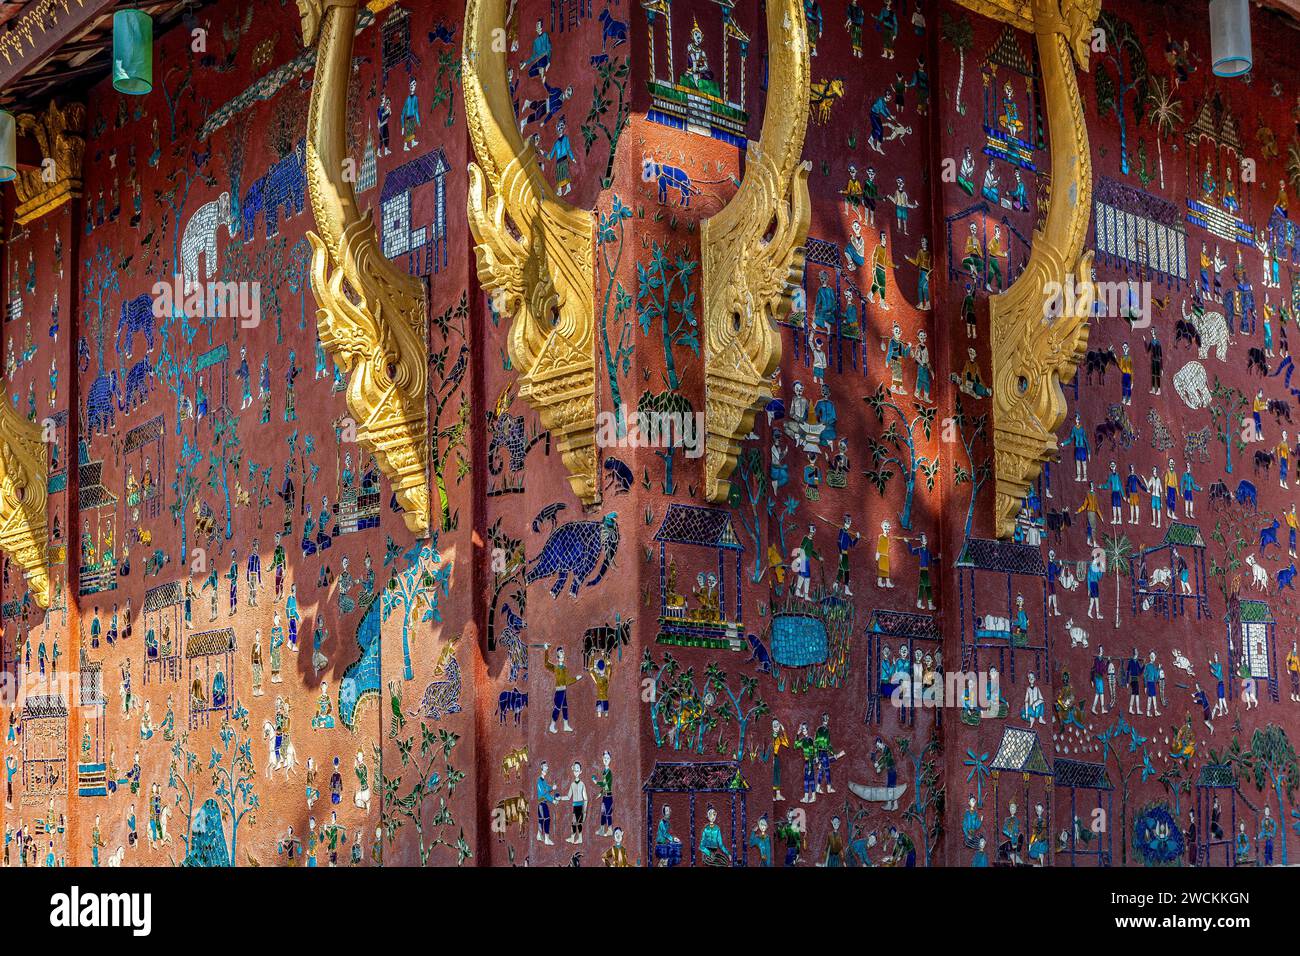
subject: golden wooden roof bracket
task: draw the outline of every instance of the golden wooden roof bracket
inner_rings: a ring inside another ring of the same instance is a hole
[[[810,54],[802,0],[768,0],[767,11],[769,82],[760,140],[750,144],[741,185],[726,207],[704,221],[701,230],[706,443],[704,492],[709,501],[726,502],[742,439],[752,432],[756,411],[772,398],[771,377],[781,361],[781,339],[774,320],[791,307],[790,295],[801,283],[811,212],[808,185],[809,165],[801,160],[809,114]]]
[[[21,226],[51,212],[70,200],[82,196],[82,167],[85,144],[84,133],[86,110],[82,103],[59,104],[51,99],[44,112],[19,114],[16,121],[18,135],[31,137],[36,140],[42,162],[38,168],[20,170],[14,182],[17,201],[14,213],[14,224]]]
[[[371,453],[391,483],[408,529],[421,538],[430,533],[430,508],[427,385],[428,307],[426,282],[394,267],[383,255],[371,211],[361,214],[347,168],[347,103],[359,0],[298,0],[305,46],[317,45],[318,51],[307,122],[305,177],[318,233],[307,233],[313,250],[311,285],[318,304],[317,326],[322,346],[348,374],[347,406],[356,423],[358,444]]]
[[[990,340],[992,349],[994,449],[996,479],[995,532],[1002,539],[1010,536],[1030,485],[1039,477],[1044,463],[1055,457],[1058,447],[1055,433],[1065,420],[1067,408],[1061,384],[1070,382],[1086,350],[1094,290],[1092,279],[1093,252],[1084,250],[1092,203],[1092,164],[1083,106],[1075,69],[1087,70],[1093,30],[1101,0],[958,0],[966,8],[1035,35],[1041,66],[1041,81],[1049,136],[1051,188],[1042,228],[1035,231],[1029,261],[1017,280],[1007,290],[990,298]],[[1047,318],[1046,302],[1053,288],[1059,289],[1073,279],[1077,308],[1053,319]]]
[[[468,218],[476,246],[478,277],[498,313],[513,317],[508,339],[510,358],[519,375],[519,395],[538,413],[542,426],[554,436],[574,493],[587,506],[599,500],[595,438],[594,276],[594,215],[562,201],[543,175],[533,145],[522,140],[507,84],[504,33],[507,0],[469,0],[466,5],[462,72],[466,119],[477,162],[469,163]]]
[[[22,568],[28,588],[39,607],[48,608],[50,604],[50,585],[48,568],[47,491],[47,452],[40,425],[25,418],[16,411],[7,398],[0,398],[0,550]]]

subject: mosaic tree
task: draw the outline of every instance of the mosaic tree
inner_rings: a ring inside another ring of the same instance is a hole
[[[1284,728],[1274,723],[1254,730],[1248,750],[1242,748],[1236,735],[1226,754],[1226,761],[1233,769],[1239,780],[1252,780],[1260,794],[1270,787],[1277,802],[1276,825],[1281,837],[1280,864],[1288,866],[1288,847],[1285,822],[1288,803],[1294,801],[1296,789],[1300,784],[1300,766],[1294,746],[1290,741]]]
[[[774,588],[779,595],[784,578],[787,527],[796,515],[800,503],[792,494],[780,499],[763,464],[762,450],[751,446],[742,449],[729,494],[729,504],[735,511],[735,517],[753,542],[754,566],[749,579],[756,584],[760,582],[768,569],[773,569],[777,578]],[[748,503],[748,514],[742,507]],[[771,543],[774,530],[776,541]]]
[[[1190,795],[1192,788],[1192,781],[1188,774],[1189,767],[1187,760],[1179,759],[1168,760],[1168,765],[1159,775],[1158,780],[1165,788],[1173,802],[1173,814],[1176,820],[1181,817],[1182,795]]]
[[[183,564],[188,558],[188,523],[186,519],[190,504],[194,499],[200,486],[196,473],[199,462],[203,460],[203,454],[196,443],[190,441],[190,436],[186,435],[182,441],[182,447],[175,470],[175,476],[171,484],[174,500],[170,507],[173,520],[180,525],[180,560]]]
[[[285,442],[288,452],[284,468],[285,482],[278,494],[284,500],[286,511],[286,521],[291,521],[293,504],[297,501],[298,516],[305,516],[311,505],[306,491],[308,484],[316,484],[321,467],[311,459],[316,451],[315,439],[311,433],[304,434],[296,430],[286,437]],[[341,443],[342,426],[335,421],[335,438]],[[299,476],[298,489],[293,488],[290,476],[295,473]]]
[[[179,142],[173,152],[173,158],[178,161],[164,180],[170,185],[166,190],[154,189],[154,199],[158,205],[166,208],[172,231],[172,249],[168,272],[169,279],[180,272],[182,259],[181,244],[185,222],[184,214],[191,193],[196,185],[201,184],[210,189],[217,185],[216,177],[199,165],[191,165],[184,161],[184,145]],[[171,315],[164,323],[160,331],[164,348],[164,357],[169,343],[166,334],[175,319],[179,319],[182,333],[186,343],[192,343],[197,333],[197,328],[190,325],[184,303],[184,290],[174,290]]]
[[[923,835],[922,840],[924,864],[929,866],[933,854],[944,832],[943,816],[947,789],[941,781],[942,741],[938,732],[938,725],[934,724],[924,746],[914,750],[911,737],[897,736],[895,741],[899,754],[911,762],[913,769],[913,801],[903,812],[904,819],[919,826]]]
[[[247,284],[256,283],[258,290],[257,306],[259,315],[243,316],[238,308],[227,308],[231,322],[231,340],[238,339],[240,328],[253,328],[261,323],[264,313],[270,312],[274,316],[277,344],[283,344],[282,328],[284,308],[275,287],[279,276],[284,275],[292,292],[297,293],[308,279],[306,271],[310,262],[303,263],[301,256],[310,256],[309,242],[303,237],[295,246],[299,259],[285,263],[286,238],[281,234],[269,239],[266,245],[250,257],[247,243],[232,243],[226,248],[219,271],[220,280],[230,289],[229,283]],[[213,344],[213,333],[219,314],[203,315],[202,321],[208,332],[208,344]],[[232,211],[232,224],[239,222]],[[305,324],[300,324],[300,330],[305,330]]]
[[[107,384],[104,356],[105,318],[108,312],[110,296],[121,292],[118,264],[113,261],[112,253],[107,245],[101,244],[98,250],[84,262],[84,279],[82,289],[82,299],[89,311],[93,311],[92,322],[95,336],[97,381],[102,380]],[[95,385],[91,386],[91,397],[95,395]],[[92,428],[96,417],[91,415]],[[114,398],[110,394],[109,402]]]
[[[1127,99],[1133,93],[1133,122],[1138,125],[1143,119],[1148,102],[1149,73],[1141,40],[1131,24],[1108,11],[1102,11],[1096,25],[1104,35],[1104,44],[1093,44],[1098,109],[1103,116],[1111,112],[1118,120],[1121,170],[1126,176],[1131,171],[1128,152]]]
[[[523,582],[523,573],[526,563],[522,538],[509,535],[502,526],[502,518],[498,517],[487,530],[486,537],[491,550],[493,580],[489,605],[487,636],[487,650],[495,650],[497,643],[497,615],[503,596],[508,594],[518,607],[518,614],[521,619],[526,615],[527,589]],[[525,681],[527,677],[526,665],[527,656],[525,651],[520,665]],[[512,679],[519,676],[512,667]]]
[[[789,554],[787,543],[787,521],[792,525],[800,502],[792,495],[787,495],[783,501],[778,503],[774,496],[769,496],[767,503],[767,511],[770,535],[773,520],[776,524],[777,549],[775,554],[770,546],[768,550],[769,565],[784,567],[784,556]],[[778,574],[778,585],[781,578]],[[777,593],[781,591],[778,586]]]
[[[647,646],[644,652],[640,668],[643,679],[643,697],[649,705],[651,726],[657,747],[663,747],[665,738],[660,723],[660,714],[664,711],[665,705],[676,701],[675,683],[681,672],[681,666],[669,650],[664,652],[662,662],[656,662]]]
[[[1102,765],[1112,759],[1120,782],[1120,834],[1127,833],[1127,812],[1132,778],[1135,773],[1140,773],[1142,782],[1157,772],[1151,762],[1146,746],[1148,738],[1142,735],[1121,715],[1117,715],[1113,724],[1092,736],[1102,745]],[[1121,863],[1127,862],[1127,840],[1121,838]],[[1124,754],[1130,755],[1126,760]]]
[[[734,509],[737,519],[753,542],[754,564],[749,580],[757,584],[763,576],[764,538],[761,519],[770,506],[770,481],[763,465],[763,457],[760,449],[750,446],[742,449],[737,462],[737,467],[729,493],[729,505]]]
[[[634,347],[633,340],[634,326],[626,320],[632,304],[631,297],[616,278],[620,268],[624,246],[624,221],[632,217],[632,210],[614,195],[609,213],[600,217],[597,233],[597,244],[600,250],[605,289],[598,323],[602,349],[618,438],[626,435],[626,422],[619,378],[629,375]],[[611,345],[611,323],[617,340]],[[614,312],[611,317],[611,298]],[[616,250],[611,257],[611,248]]]
[[[286,285],[290,293],[299,297],[300,307],[299,331],[307,331],[307,303],[310,284],[311,247],[306,237],[301,237],[290,249],[288,255],[288,264],[285,274]],[[280,325],[277,320],[277,344],[283,343]]]
[[[308,104],[305,97],[286,97],[278,100],[274,109],[267,132],[267,137],[277,161],[286,157],[294,152],[299,139],[303,137],[302,119],[307,110]]]
[[[231,221],[239,225],[243,219],[241,201],[244,174],[247,160],[247,145],[252,119],[248,113],[238,113],[230,120],[231,134],[225,141],[226,145],[222,151],[226,161],[226,166],[229,183]],[[242,234],[241,239],[246,243],[252,237]]]
[[[426,724],[420,723],[418,748],[414,734],[398,741],[397,746],[402,770],[396,776],[383,778],[384,797],[381,819],[385,836],[390,846],[394,844],[401,829],[408,823],[415,829],[418,839],[418,855],[421,866],[427,866],[437,846],[445,846],[455,851],[457,866],[461,865],[473,855],[461,828],[457,824],[449,804],[458,786],[465,778],[465,773],[455,768],[450,758],[460,736],[442,728],[432,729]],[[425,801],[437,797],[438,808],[426,819]],[[415,781],[404,790],[402,781],[409,776]],[[454,842],[447,838],[454,827],[458,834]]]
[[[209,452],[209,468],[208,483],[210,488],[220,494],[224,501],[226,519],[225,526],[225,539],[230,540],[233,536],[233,515],[234,503],[232,495],[230,473],[238,474],[242,456],[241,442],[238,433],[238,417],[227,409],[214,416],[214,437],[213,450]]]
[[[689,423],[685,427],[694,429],[694,410],[690,402],[682,392],[674,390],[666,390],[658,393],[643,392],[637,404],[638,417],[644,422],[676,422]],[[679,431],[668,440],[668,433],[666,429],[660,433],[664,439],[653,453],[664,462],[665,474],[662,491],[665,495],[676,495],[677,489],[674,474],[675,450],[683,444],[683,434]],[[703,436],[692,431],[691,435],[692,441],[703,441]],[[648,440],[644,433],[640,438],[643,443]]]
[[[183,94],[188,90],[191,99],[195,98],[192,86],[193,76],[193,58],[183,57],[177,62],[170,64],[163,74],[162,87],[170,124],[171,140],[177,141],[177,115]]]
[[[976,449],[985,447],[988,438],[987,413],[968,418],[960,397],[957,397],[955,413],[951,419],[951,429],[955,429],[955,435],[950,435],[949,421],[944,423],[944,437],[946,443],[954,439],[959,442],[965,454],[966,464],[953,460],[953,480],[955,486],[970,485],[970,493],[964,528],[964,538],[969,539],[972,529],[976,504],[980,492],[992,475],[992,463],[987,456],[976,462]]]
[[[184,825],[182,834],[179,838],[181,846],[186,850],[184,856],[188,857],[190,850],[190,837],[197,796],[197,792],[191,783],[191,777],[199,765],[199,757],[189,747],[189,733],[183,730],[177,737],[171,748],[172,762],[179,765],[179,772],[171,774],[168,788],[176,790],[173,800],[173,805],[181,815]]]
[[[470,465],[464,454],[469,405],[462,386],[468,369],[469,350],[466,344],[466,323],[469,312],[467,295],[463,292],[457,304],[446,309],[432,319],[437,339],[444,343],[440,349],[431,352],[429,360],[430,438],[432,446],[431,465],[438,502],[440,527],[444,531],[451,531],[458,525],[457,516],[451,510],[447,477],[455,459],[455,480],[457,484],[470,471]],[[451,404],[454,399],[457,403],[452,411]],[[453,331],[457,344],[453,345]],[[447,422],[443,418],[450,411]]]
[[[283,333],[284,304],[277,288],[279,277],[284,276],[292,291],[298,291],[306,281],[302,272],[310,266],[302,260],[310,250],[302,247],[309,244],[305,237],[299,239],[292,250],[287,250],[287,237],[282,233],[270,239],[255,261],[252,280],[259,282],[264,289],[269,290],[269,294],[259,298],[259,310],[264,312],[268,309],[273,312],[277,335],[277,344],[283,344]],[[305,331],[305,324],[302,320],[305,310],[300,304],[300,331]],[[299,258],[286,263],[286,258],[295,251]],[[255,319],[259,324],[263,316],[257,315]]]
[[[1176,130],[1183,123],[1182,102],[1174,93],[1170,79],[1163,77],[1154,77],[1147,95],[1148,116],[1147,120],[1154,130],[1156,135],[1159,180],[1161,189],[1165,189],[1162,142],[1166,138],[1172,138]]]
[[[183,410],[189,402],[186,391],[194,372],[192,356],[181,357],[185,345],[191,344],[199,329],[190,323],[184,307],[184,294],[173,294],[171,313],[164,318],[158,331],[159,353],[154,372],[166,385],[176,399],[176,435],[181,434]],[[191,191],[198,182],[210,187],[216,186],[216,179],[183,161],[184,147],[178,143],[172,155],[179,161],[166,178],[171,188],[154,191],[155,202],[167,209],[163,221],[170,219],[172,227],[172,254],[166,269],[169,280],[180,270],[183,213]],[[179,338],[174,330],[179,326]]]
[[[608,145],[608,158],[602,178],[602,187],[607,188],[613,183],[613,168],[619,139],[630,121],[630,100],[627,87],[630,70],[627,57],[616,59],[607,59],[597,67],[598,85],[592,90],[592,103],[581,129],[586,155],[590,154],[598,138],[603,136]],[[609,114],[612,106],[613,110],[612,119]]]
[[[706,680],[715,693],[725,698],[717,709],[721,721],[735,720],[738,731],[738,739],[733,759],[740,761],[744,755],[747,732],[752,721],[770,713],[770,706],[758,693],[758,678],[740,674],[736,687],[729,683],[726,672],[715,662],[710,662],[706,669]]]
[[[1225,457],[1225,472],[1229,475],[1233,474],[1233,456],[1234,448],[1239,455],[1244,450],[1246,444],[1242,430],[1243,417],[1250,404],[1249,399],[1238,387],[1227,385],[1216,376],[1211,392],[1212,399],[1209,408],[1214,427],[1216,438],[1223,444]]]
[[[863,399],[883,426],[887,411],[894,416],[885,432],[877,438],[870,436],[865,440],[872,465],[866,472],[867,478],[883,496],[896,467],[905,480],[905,497],[899,520],[902,529],[911,530],[914,498],[918,475],[925,481],[928,490],[933,490],[940,463],[938,458],[919,454],[917,445],[920,434],[929,442],[937,410],[935,406],[912,402],[916,414],[910,417],[894,400],[883,382],[875,393]]]
[[[230,858],[232,865],[238,865],[238,858],[236,854],[239,828],[245,817],[257,810],[258,798],[254,788],[256,774],[251,737],[238,735],[230,720],[225,720],[219,732],[224,750],[212,749],[208,769],[212,775],[214,795],[231,827],[230,846]],[[231,717],[243,730],[247,731],[248,713],[237,700]]]
[[[410,647],[410,631],[413,618],[419,610],[419,623],[432,622],[441,623],[440,598],[448,595],[452,565],[450,561],[443,563],[438,547],[436,533],[430,542],[416,542],[404,557],[408,565],[401,571],[393,575],[381,595],[381,619],[386,622],[394,611],[400,610],[402,615],[403,678],[408,681],[414,678]]]
[[[959,70],[955,90],[955,109],[959,115],[965,115],[966,110],[962,101],[965,67],[965,56],[972,46],[973,40],[973,25],[967,16],[953,17],[945,10],[942,15],[942,37],[958,52]]]
[[[439,51],[437,69],[434,81],[434,91],[431,98],[429,112],[431,116],[439,105],[446,104],[446,111],[444,126],[451,127],[455,122],[456,88],[462,77],[462,65],[460,56],[456,53],[448,51]]]
[[[259,804],[254,784],[256,772],[252,751],[252,738],[247,735],[250,714],[237,699],[231,717],[222,721],[219,735],[223,749],[212,748],[206,769],[211,781],[213,796],[231,830],[228,858],[230,865],[238,865],[237,848],[239,826],[249,814],[255,814]],[[173,804],[184,819],[184,831],[179,840],[184,850],[183,865],[209,865],[210,852],[201,852],[192,837],[197,805],[202,801],[196,776],[203,761],[190,747],[189,732],[181,732],[171,748],[172,760],[180,769],[170,777],[169,788],[175,790]],[[237,727],[245,732],[242,736]]]
[[[1210,539],[1220,546],[1223,552],[1221,563],[1218,555],[1211,558],[1207,577],[1216,581],[1220,593],[1226,604],[1239,595],[1240,589],[1240,571],[1244,564],[1244,557],[1256,532],[1241,505],[1231,505],[1229,512],[1217,520]]]
[[[675,391],[682,387],[673,350],[679,346],[687,348],[698,358],[700,349],[697,318],[695,312],[696,293],[691,289],[691,279],[699,264],[682,253],[671,259],[667,247],[653,239],[650,263],[637,263],[637,297],[638,319],[642,333],[649,336],[656,325],[661,336],[665,367],[665,383],[669,391]],[[679,291],[674,297],[675,286]]]
[[[988,751],[978,754],[972,748],[967,748],[962,764],[970,768],[967,773],[966,780],[967,784],[974,782],[976,789],[977,806],[981,808],[984,806],[984,782],[990,775]]]
[[[741,676],[734,684],[715,662],[711,662],[699,678],[694,667],[685,667],[667,650],[658,664],[647,647],[641,663],[641,671],[650,709],[651,723],[657,746],[671,745],[674,750],[684,749],[699,755],[705,754],[706,734],[716,728],[720,731],[715,750],[721,755],[730,751],[721,738],[721,726],[734,721],[740,734],[733,759],[742,759],[750,723],[770,711],[768,703],[759,696],[757,679]],[[661,727],[661,717],[666,717],[667,729]]]
[[[1120,628],[1120,599],[1121,595],[1120,578],[1129,574],[1129,559],[1133,552],[1133,546],[1127,536],[1120,534],[1102,535],[1101,551],[1107,567],[1114,572],[1116,592],[1114,624],[1115,630]]]
[[[252,280],[255,275],[255,267],[248,251],[249,247],[246,243],[232,244],[226,250],[220,265],[219,278],[222,283],[243,283]],[[213,345],[213,332],[217,316],[204,316],[203,323],[208,329],[208,344]],[[231,309],[233,339],[237,337],[240,323],[237,309]],[[240,221],[235,217],[232,208],[232,222]]]
[[[713,691],[709,679],[697,680],[696,670],[693,666],[678,671],[674,680],[669,684],[668,695],[672,702],[671,714],[673,723],[671,739],[674,750],[680,750],[684,746],[689,751],[703,756],[705,749],[705,735],[719,725],[722,721],[718,697]]]

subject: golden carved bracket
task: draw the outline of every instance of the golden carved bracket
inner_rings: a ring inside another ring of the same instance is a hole
[[[319,43],[307,123],[306,176],[312,210],[319,233],[307,233],[313,249],[311,284],[318,304],[317,323],[321,344],[348,373],[347,406],[357,425],[358,443],[372,453],[392,485],[409,530],[420,537],[430,534],[430,508],[427,391],[427,296],[424,282],[395,268],[382,254],[371,212],[360,213],[348,169],[347,111],[358,0],[297,0],[307,47]]]
[[[1087,70],[1092,32],[1101,0],[958,0],[968,9],[1035,34],[1041,66],[1041,77],[1050,144],[1051,189],[1042,228],[1035,230],[1029,261],[1015,283],[990,299],[990,333],[993,361],[993,412],[996,483],[995,530],[998,537],[1009,537],[1030,485],[1057,451],[1056,431],[1065,419],[1067,408],[1061,385],[1070,381],[1086,351],[1092,300],[1092,252],[1083,252],[1091,210],[1092,168],[1084,113],[1075,68]],[[1047,318],[1046,299],[1072,279],[1077,307],[1053,319]]]
[[[750,144],[741,185],[727,206],[703,222],[701,230],[706,426],[705,493],[709,501],[726,502],[742,439],[751,432],[758,407],[771,399],[771,376],[780,363],[781,341],[773,321],[791,307],[790,293],[801,281],[811,213],[808,185],[809,166],[801,161],[809,112],[810,55],[802,0],[770,0],[766,5],[770,79],[760,140]]]
[[[47,560],[47,461],[41,426],[22,417],[5,398],[0,398],[0,549],[23,569],[29,591],[40,608],[48,608],[50,604],[50,586]]]
[[[43,166],[34,169],[20,170],[14,182],[17,198],[14,219],[16,225],[26,224],[52,211],[71,199],[80,197],[82,186],[82,164],[85,145],[84,130],[86,111],[82,103],[70,103],[62,106],[52,100],[43,114],[20,114],[16,120],[18,136],[31,136],[37,140]],[[44,165],[52,160],[52,167]],[[46,179],[52,173],[54,178]]]
[[[521,139],[507,82],[504,36],[506,0],[467,0],[462,69],[467,124],[477,162],[469,163],[468,218],[476,246],[479,280],[499,313],[515,317],[508,338],[511,361],[519,371],[519,393],[538,414],[543,426],[554,435],[574,493],[587,505],[599,499],[595,439],[594,279],[594,214],[562,202],[542,173],[533,145]]]

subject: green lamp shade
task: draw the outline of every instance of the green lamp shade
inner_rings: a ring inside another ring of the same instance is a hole
[[[120,10],[115,13],[113,19],[113,87],[121,93],[140,95],[152,92],[152,21],[149,15],[139,10]]]
[[[4,110],[0,110],[0,182],[7,182],[15,179],[17,173],[16,154],[16,123],[13,114]]]

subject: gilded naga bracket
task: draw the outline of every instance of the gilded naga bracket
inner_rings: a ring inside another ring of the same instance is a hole
[[[353,167],[347,144],[349,85],[359,0],[298,0],[305,45],[319,44],[307,123],[305,176],[318,233],[307,233],[313,249],[311,285],[318,304],[317,325],[322,346],[349,375],[346,397],[350,414],[357,421],[357,442],[374,456],[393,488],[408,528],[419,537],[430,534],[430,509],[427,392],[428,322],[425,283],[397,269],[382,255],[371,211],[360,213],[348,169]]]
[[[48,570],[47,493],[47,453],[40,425],[29,421],[18,413],[7,400],[0,399],[0,549],[22,568],[32,597],[41,608],[50,606],[50,586]]]
[[[1083,250],[1091,211],[1092,169],[1083,108],[1075,68],[1088,70],[1090,43],[1101,0],[958,0],[968,9],[1035,34],[1041,67],[1041,77],[1050,143],[1050,195],[1042,228],[1035,230],[1029,260],[1022,274],[1007,290],[990,298],[990,332],[993,368],[993,412],[996,483],[995,526],[997,537],[1009,538],[1029,487],[1058,449],[1055,434],[1068,412],[1061,384],[1071,381],[1087,347],[1089,317],[1096,292],[1092,283],[1093,252]],[[1075,308],[1053,317],[1049,300],[1072,280],[1075,292]]]
[[[521,139],[507,82],[504,36],[507,0],[468,0],[466,5],[462,72],[467,124],[477,161],[469,164],[468,219],[476,245],[478,279],[499,313],[515,317],[508,338],[510,359],[519,372],[519,394],[538,414],[542,424],[556,439],[574,493],[587,505],[599,499],[595,438],[594,273],[594,215],[561,201],[542,173],[534,147]]]
[[[802,0],[771,0],[766,4],[769,76],[767,100],[759,143],[750,143],[743,178],[735,195],[723,209],[703,222],[701,230],[706,424],[705,492],[709,501],[726,502],[742,439],[751,432],[758,408],[772,397],[771,376],[780,363],[781,341],[773,321],[791,308],[790,293],[801,281],[811,213],[808,185],[809,166],[801,161],[809,112],[810,54]]]
[[[86,112],[83,104],[71,103],[61,106],[52,100],[45,111],[39,114],[21,114],[16,120],[18,136],[29,135],[37,141],[42,159],[42,167],[20,171],[15,181],[17,203],[14,213],[14,224],[22,225],[41,217],[81,194],[82,184],[82,164],[85,145],[84,128]]]

